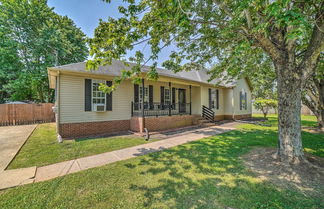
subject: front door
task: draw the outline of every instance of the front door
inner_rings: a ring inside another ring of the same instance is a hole
[[[179,89],[178,91],[178,95],[179,99],[178,97],[179,101],[178,99],[179,103],[179,113],[185,113],[186,111],[186,90],[184,89]]]

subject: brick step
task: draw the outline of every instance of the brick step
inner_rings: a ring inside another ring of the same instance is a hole
[[[206,119],[201,119],[203,120],[198,120],[198,123],[209,123],[210,121]]]
[[[206,127],[215,126],[215,123],[209,122],[207,123],[205,123],[201,124],[201,127]]]
[[[193,119],[193,124],[198,125],[202,122],[199,121],[204,120],[204,118],[200,116],[198,116]]]

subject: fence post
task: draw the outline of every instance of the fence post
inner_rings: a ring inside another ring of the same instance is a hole
[[[13,106],[13,125],[16,125],[16,108],[14,103]]]
[[[35,108],[34,110],[35,106],[33,105],[31,109],[32,109],[32,123],[35,123]]]

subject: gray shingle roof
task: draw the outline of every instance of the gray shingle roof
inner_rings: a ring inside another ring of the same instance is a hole
[[[236,81],[225,82],[221,79],[215,79],[208,83],[209,76],[206,69],[204,69],[197,71],[183,71],[175,73],[175,72],[165,69],[161,68],[157,68],[158,74],[163,76],[182,79],[207,84],[217,84],[224,87],[232,87],[236,85]],[[120,76],[123,69],[129,68],[124,65],[122,61],[113,60],[111,65],[100,66],[97,70],[86,70],[86,62],[82,62],[53,67],[50,69],[56,69],[62,71],[67,71],[97,74],[98,75]],[[141,69],[142,72],[147,72],[151,69],[147,66],[143,66]],[[135,64],[133,63],[129,63],[130,66]]]

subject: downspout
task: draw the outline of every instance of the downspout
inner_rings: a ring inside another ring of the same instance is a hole
[[[61,142],[62,144],[63,140],[60,134],[60,71],[58,71],[57,78],[57,100],[56,105],[57,105],[56,109],[57,115],[56,123],[57,135],[57,139],[60,144]]]
[[[192,87],[193,86],[189,85],[190,93],[190,115],[192,115]]]
[[[232,120],[235,120],[235,103],[234,92],[234,88],[232,88]]]

